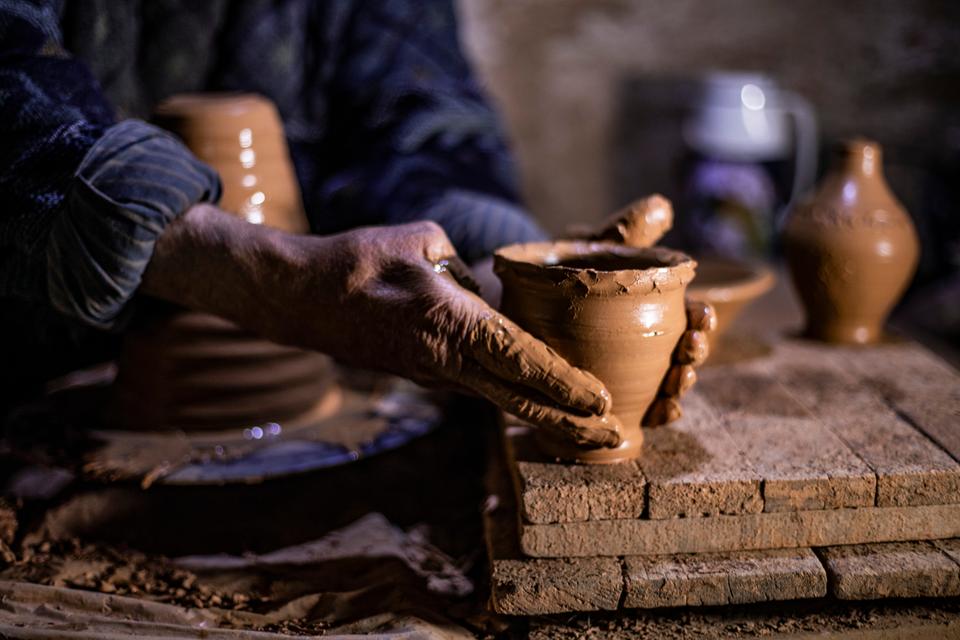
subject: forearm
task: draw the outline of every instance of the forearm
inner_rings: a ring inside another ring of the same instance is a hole
[[[341,319],[337,316],[335,300],[343,277],[337,269],[334,245],[328,238],[296,235],[245,222],[211,205],[201,204],[192,207],[166,228],[157,243],[151,260],[144,274],[139,292],[189,308],[218,315],[271,340],[335,353],[337,347],[328,337]],[[312,316],[317,330],[314,336],[303,336],[290,318],[298,314]],[[329,288],[312,286],[318,280],[330,282]]]

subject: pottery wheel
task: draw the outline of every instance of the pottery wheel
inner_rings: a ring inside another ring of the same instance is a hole
[[[40,404],[14,411],[6,426],[7,437],[18,454],[37,462],[67,468],[93,481],[138,481],[144,487],[155,483],[177,485],[247,483],[346,464],[399,447],[434,430],[440,423],[443,415],[433,397],[420,387],[396,377],[364,372],[340,373],[341,385],[324,397],[311,414],[292,421],[272,421],[219,430],[168,430],[158,431],[107,429],[99,417],[104,401],[110,397],[114,367],[105,367],[68,378]]]

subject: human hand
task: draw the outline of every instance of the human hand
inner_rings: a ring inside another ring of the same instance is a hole
[[[643,419],[643,426],[658,426],[677,420],[682,416],[680,397],[693,386],[697,380],[696,369],[705,361],[709,354],[709,344],[708,335],[716,329],[717,323],[715,310],[709,303],[687,299],[686,304],[687,326],[672,355],[672,363],[665,376],[658,393]]]
[[[395,373],[423,384],[473,392],[490,400],[504,410],[583,446],[618,446],[622,424],[610,413],[610,394],[596,377],[569,364],[552,349],[518,327],[469,290],[476,287],[443,230],[432,222],[365,228],[331,236],[300,236],[246,223],[210,205],[196,205],[173,222],[160,237],[142,284],[142,292],[194,309],[216,314],[275,342],[322,351],[348,364]]]
[[[634,201],[614,213],[597,227],[576,227],[570,230],[572,238],[614,242],[628,246],[642,248],[653,246],[672,226],[674,217],[671,201],[657,193]]]
[[[493,309],[470,290],[476,287],[442,229],[429,221],[388,227],[360,229],[331,237],[297,239],[304,259],[288,303],[291,314],[276,310],[272,332],[291,344],[316,348],[354,365],[390,371],[426,385],[475,392],[508,412],[584,446],[616,446],[619,442],[619,421],[610,414],[610,394],[594,376],[567,363],[557,353]],[[336,310],[323,313],[348,319],[340,324],[319,323],[310,303],[315,291],[337,286]]]

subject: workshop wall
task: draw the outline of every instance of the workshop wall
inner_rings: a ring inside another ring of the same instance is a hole
[[[621,88],[627,79],[646,74],[685,74],[717,69],[762,71],[811,100],[819,115],[823,142],[854,134],[872,136],[886,146],[890,180],[913,213],[930,208],[927,169],[958,166],[960,140],[960,4],[933,0],[906,2],[895,0],[811,0],[804,2],[670,0],[461,0],[459,5],[465,44],[504,114],[517,151],[528,205],[545,226],[556,232],[571,223],[598,218],[619,204],[625,190],[613,183],[624,175],[616,165],[615,143],[622,133]]]

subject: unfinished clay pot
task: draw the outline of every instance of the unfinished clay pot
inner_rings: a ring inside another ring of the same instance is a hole
[[[555,350],[571,363],[596,375],[610,390],[614,413],[625,427],[621,446],[611,449],[584,449],[538,431],[539,444],[547,455],[586,463],[615,462],[638,457],[642,443],[641,421],[650,406],[671,363],[671,356],[687,325],[683,293],[694,276],[696,264],[688,255],[662,248],[636,248],[608,242],[564,241],[513,245],[495,252],[495,270],[503,284],[502,312]]]
[[[170,98],[158,105],[153,120],[157,125],[177,134],[197,157],[217,169],[224,189],[219,205],[226,211],[234,213],[248,221],[295,233],[306,233],[308,228],[298,185],[289,154],[280,118],[273,104],[265,98],[252,94],[181,94]]]
[[[883,324],[910,281],[917,266],[919,244],[911,219],[889,188],[883,176],[881,147],[873,141],[857,139],[845,143],[838,151],[832,168],[811,198],[800,204],[789,216],[784,233],[785,251],[794,284],[806,310],[806,333],[811,337],[837,343],[871,343],[881,338]]]
[[[142,431],[241,429],[269,422],[295,426],[324,417],[337,408],[331,398],[339,397],[332,362],[326,355],[275,344],[253,336],[223,318],[181,309],[167,309],[142,319],[126,333],[106,422],[113,428]],[[261,96],[236,94],[175,96],[158,106],[156,122],[180,135],[192,152],[217,170],[224,186],[220,207],[254,224],[263,224],[292,232],[305,232],[308,228],[280,119],[273,105]]]

